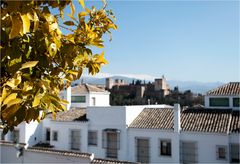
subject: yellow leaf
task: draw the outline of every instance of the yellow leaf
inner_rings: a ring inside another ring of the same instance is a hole
[[[8,108],[5,108],[2,112],[2,116],[4,120],[6,120],[11,121],[8,119],[11,119],[13,117],[20,107],[20,105],[18,104],[14,105],[13,105]]]
[[[31,90],[33,88],[32,83],[29,82],[29,81],[25,81],[27,82],[24,82],[23,91],[26,91],[24,92]]]
[[[40,103],[40,99],[41,101],[42,95],[41,94],[37,94],[36,96],[35,94],[34,100],[32,104],[32,107],[35,107],[39,105]]]
[[[68,101],[63,99],[62,101],[61,99],[61,104],[62,104],[66,105],[70,103]]]
[[[5,99],[3,102],[3,105],[7,105],[10,101],[16,99],[17,93],[13,93],[11,94],[7,97]]]
[[[86,12],[80,12],[79,15],[79,17],[83,17],[88,15],[88,13]]]
[[[22,20],[19,15],[19,14],[17,15],[13,15],[11,16],[12,26],[11,31],[9,35],[10,40],[11,39],[19,35],[22,29],[23,23],[22,24]]]
[[[27,14],[23,14],[25,15],[21,15],[21,17],[23,24],[23,34],[27,34],[25,33],[29,32],[30,26],[30,20]]]
[[[48,49],[49,51],[50,56],[53,57],[55,56],[57,52],[57,48],[55,43],[51,43]]]
[[[19,69],[21,70],[27,68],[33,67],[36,66],[39,61],[29,61],[31,62],[27,62],[21,65],[23,66]]]
[[[39,24],[39,20],[37,15],[35,11],[34,12],[34,27],[33,31],[35,32],[38,28]]]
[[[0,105],[1,105],[3,100],[6,98],[7,94],[6,88],[4,86],[3,89],[0,99]]]
[[[96,61],[101,64],[105,64],[109,63],[105,60],[104,56],[104,52],[102,52],[102,54],[98,56],[97,60]]]
[[[18,104],[19,104],[23,101],[21,100],[23,99],[18,98],[10,100],[7,104],[7,108],[8,108],[13,105]]]
[[[75,8],[73,2],[70,3],[71,12],[71,16],[74,16],[75,10]]]
[[[78,0],[82,7],[83,8],[85,8],[85,5],[84,0]]]
[[[2,93],[1,98],[4,99],[6,98],[7,94],[6,88],[4,86]]]

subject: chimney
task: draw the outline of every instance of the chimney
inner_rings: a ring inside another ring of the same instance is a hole
[[[180,116],[180,104],[174,104],[174,132],[179,133],[181,129]]]
[[[66,98],[68,102],[67,106],[67,110],[69,110],[71,106],[71,85],[67,88],[66,93]]]

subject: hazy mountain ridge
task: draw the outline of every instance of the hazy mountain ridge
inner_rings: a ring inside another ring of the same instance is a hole
[[[210,90],[220,86],[224,84],[225,83],[219,82],[206,82],[188,81],[171,80],[167,80],[167,82],[172,90],[176,85],[178,87],[180,91],[190,90],[194,93],[201,93],[203,94]],[[94,77],[90,76],[82,76],[81,79],[78,80],[73,83],[74,84],[79,84],[82,82],[92,84],[96,84],[105,85],[105,80],[107,77],[111,77],[113,79],[123,79],[125,83],[132,83],[132,81],[141,80],[143,84],[144,80],[145,81],[145,83],[152,82],[154,81],[154,77],[151,78],[151,76],[147,76],[147,78],[144,78],[144,76],[138,78],[138,76],[136,77],[130,77],[128,74],[128,77],[121,75],[111,76],[109,73],[109,76],[102,76],[104,77],[98,76]],[[147,80],[144,79],[149,79]]]

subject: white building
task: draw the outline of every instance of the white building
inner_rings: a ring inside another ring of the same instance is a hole
[[[208,108],[217,108],[221,109],[231,108],[235,110],[240,110],[240,105],[239,107],[240,101],[240,82],[231,82],[229,83],[224,85],[209,91],[207,93],[205,96],[205,107]]]
[[[67,106],[69,106],[68,108],[69,110],[71,106],[72,107],[85,108],[89,106],[108,106],[110,105],[109,100],[110,99],[109,97],[110,93],[109,92],[105,90],[92,85],[86,84],[82,84],[72,87],[70,87],[62,92],[61,94],[61,98],[64,99],[69,100],[67,101],[72,102]]]
[[[88,106],[85,110],[78,104],[80,108],[72,108],[67,111],[57,113],[57,117],[54,121],[49,115],[39,126],[33,126],[31,131],[25,136],[25,128],[21,128],[22,124],[16,129],[19,129],[18,137],[20,141],[32,145],[41,139],[41,143],[49,143],[55,149],[84,152],[93,153],[96,158],[105,158],[132,161],[133,162],[156,163],[166,163],[170,162],[177,163],[181,162],[186,163],[193,163],[197,162],[204,163],[217,163],[240,162],[239,146],[240,122],[239,108],[234,108],[218,106],[220,109],[211,107],[199,109],[181,109],[177,103],[174,107],[165,105],[135,106]],[[240,85],[231,89],[231,93],[240,94]],[[34,142],[30,142],[30,138],[26,136],[33,136]],[[230,99],[231,95],[226,97]],[[10,139],[5,136],[6,140]]]

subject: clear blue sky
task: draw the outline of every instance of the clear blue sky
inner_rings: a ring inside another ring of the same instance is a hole
[[[115,1],[113,0],[108,3],[109,8],[113,9],[114,14],[117,18],[116,24],[118,25],[119,29],[113,32],[113,39],[111,43],[107,41],[104,49],[106,57],[110,64],[103,67],[102,72],[110,73],[133,74],[146,74],[159,77],[163,74],[169,79],[174,80],[193,81],[212,82],[219,81],[223,82],[236,81],[240,81],[239,26],[239,1],[144,1]],[[97,4],[87,0],[87,5],[92,4]]]

